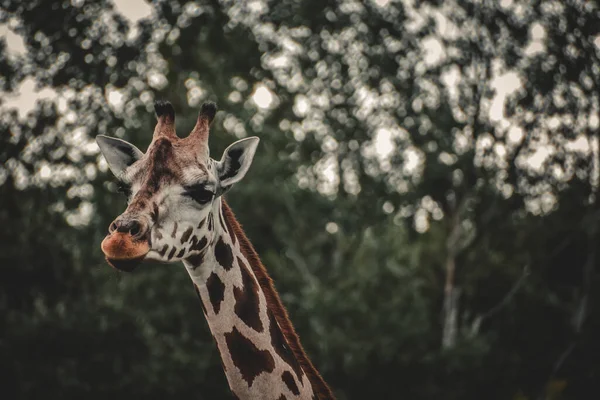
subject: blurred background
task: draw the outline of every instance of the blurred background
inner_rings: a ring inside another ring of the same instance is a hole
[[[203,100],[217,101],[221,109],[211,130],[212,157],[219,159],[225,146],[240,138],[256,134],[262,140],[249,175],[226,196],[270,272],[307,351],[340,399],[600,399],[599,231],[600,9],[593,1],[451,0],[447,1],[393,0],[210,0],[196,1],[0,0],[0,384],[5,399],[71,398],[228,399],[228,389],[218,356],[191,283],[183,266],[145,265],[129,275],[110,269],[99,248],[110,221],[126,207],[93,138],[100,133],[123,138],[146,150],[155,124],[152,101],[166,98],[175,105],[179,135],[188,135]]]

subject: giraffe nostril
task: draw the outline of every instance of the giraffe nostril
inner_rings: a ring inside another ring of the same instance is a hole
[[[117,232],[124,233],[131,235],[134,239],[139,239],[146,234],[146,229],[144,224],[136,220],[127,218],[115,220],[109,227],[109,233]]]
[[[132,221],[129,225],[129,233],[134,237],[139,235],[141,231],[141,225],[140,223],[136,221]]]

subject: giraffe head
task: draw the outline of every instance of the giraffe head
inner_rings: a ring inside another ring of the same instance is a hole
[[[189,136],[181,138],[176,135],[174,107],[168,102],[156,102],[155,109],[158,120],[151,142],[145,154],[133,145],[120,139],[99,135],[96,140],[112,172],[119,181],[123,192],[127,195],[128,203],[126,210],[111,223],[108,234],[100,245],[108,262],[117,269],[131,271],[141,260],[152,260],[170,262],[202,256],[203,252],[214,236],[214,201],[243,178],[251,164],[259,141],[257,137],[246,138],[229,145],[219,162],[210,158],[208,144],[209,126],[217,111],[215,103],[205,103],[202,107],[196,124]]]

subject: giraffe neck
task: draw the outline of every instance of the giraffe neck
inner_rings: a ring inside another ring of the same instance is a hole
[[[212,241],[201,256],[185,260],[184,263],[203,305],[203,310],[212,334],[216,342],[229,385],[234,395],[240,399],[333,399],[333,395],[306,355],[290,322],[270,278],[227,204],[219,198],[215,203],[211,216],[215,230]]]

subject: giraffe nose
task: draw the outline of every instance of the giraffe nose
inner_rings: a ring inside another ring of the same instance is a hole
[[[109,233],[103,240],[101,244],[101,248],[109,264],[117,269],[125,271],[131,271],[146,255],[150,250],[149,224],[142,218],[131,215],[121,215],[110,224],[109,229]]]
[[[125,233],[129,233],[133,237],[137,239],[142,238],[145,234],[147,229],[145,229],[143,224],[139,221],[135,219],[118,218],[110,225],[109,229],[109,233],[118,232]]]

